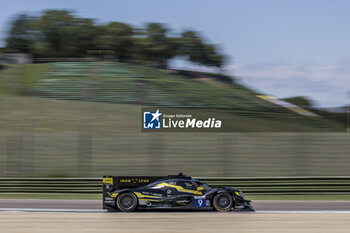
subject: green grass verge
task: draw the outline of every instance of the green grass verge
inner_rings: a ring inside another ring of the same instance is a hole
[[[102,194],[54,194],[50,193],[46,194],[42,194],[24,193],[0,193],[0,199],[69,199],[96,200],[102,200]]]

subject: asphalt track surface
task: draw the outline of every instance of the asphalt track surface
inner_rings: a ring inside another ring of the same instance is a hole
[[[133,233],[139,232],[146,233],[177,233],[181,232],[220,233],[232,232],[239,233],[293,233],[297,232],[318,233],[350,233],[350,201],[254,201],[253,204],[257,212],[230,212],[222,213],[214,211],[169,211],[165,212],[159,211],[127,213],[118,212],[108,213],[102,211],[100,200],[60,200],[26,199],[0,199],[0,233],[45,233],[49,232],[58,233],[66,232],[87,233],[110,232]]]
[[[0,199],[0,209],[6,209],[10,208],[19,209],[47,209],[58,210],[63,209],[86,210],[102,210],[102,200],[63,200],[41,199]],[[261,201],[257,200],[252,202],[254,207],[256,211],[350,211],[350,201],[274,201]]]
[[[9,233],[70,233],[68,232],[81,233],[117,232],[124,233],[191,233],[195,232],[206,233],[233,233],[313,233],[348,233],[350,228],[350,214],[340,213],[257,213],[247,213],[241,214],[233,212],[228,212],[224,213],[203,211],[194,213],[190,212],[173,212],[161,213],[157,212],[145,213],[77,213],[49,213],[27,212],[7,212],[0,212],[0,232]]]

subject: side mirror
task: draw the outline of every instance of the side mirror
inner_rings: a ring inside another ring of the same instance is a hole
[[[201,191],[205,189],[202,187],[197,187],[197,191]]]

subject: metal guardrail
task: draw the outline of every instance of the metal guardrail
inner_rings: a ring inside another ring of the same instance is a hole
[[[212,177],[195,177],[213,187],[218,186],[232,186],[240,189],[246,193],[253,194],[350,194],[350,177],[346,176],[347,177],[270,177],[248,178],[234,178]],[[46,193],[71,194],[75,193],[84,194],[98,194],[102,192],[102,178],[0,178],[0,193]]]

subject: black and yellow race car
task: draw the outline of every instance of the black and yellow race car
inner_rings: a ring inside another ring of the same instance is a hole
[[[197,209],[210,210],[214,209],[218,211],[245,210],[254,211],[250,200],[246,200],[242,191],[231,187],[218,187],[212,188],[200,181],[184,175],[180,173],[179,175],[171,175],[164,177],[160,177],[152,176],[148,177],[124,176],[103,176],[103,208],[109,210],[118,210],[126,212],[131,212],[140,209],[162,209],[166,208],[177,209]]]

